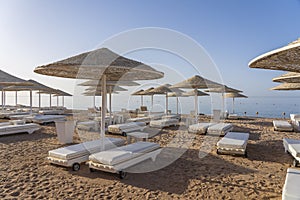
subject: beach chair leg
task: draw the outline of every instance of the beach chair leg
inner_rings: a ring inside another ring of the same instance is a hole
[[[80,164],[78,163],[74,163],[72,166],[72,170],[75,171],[81,170],[80,169]]]
[[[298,163],[299,163],[298,160],[294,159],[293,161],[293,165],[291,166],[296,167],[297,167]]]
[[[121,171],[119,171],[119,177],[120,179],[124,179],[127,175],[127,172]]]

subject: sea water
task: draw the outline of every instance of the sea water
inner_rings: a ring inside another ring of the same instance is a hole
[[[300,97],[276,96],[277,97],[255,96],[251,96],[247,98],[236,98],[234,102],[234,113],[243,116],[265,117],[274,118],[289,118],[290,113],[300,113]],[[221,96],[215,97],[212,95],[205,97],[198,97],[198,109],[199,113],[207,114],[211,114],[213,109],[224,109],[231,113],[233,112],[233,107],[232,98],[224,99],[224,107],[223,104],[223,99]],[[112,101],[112,111],[119,111],[123,108],[130,110],[138,109],[141,105],[141,97],[118,94],[113,96]],[[86,109],[89,107],[93,107],[93,97],[67,97],[64,101],[66,107],[72,109]],[[164,111],[166,108],[166,99],[164,95],[155,95],[153,98],[153,108],[150,96],[144,96],[143,103],[150,111]],[[189,114],[195,110],[195,97],[178,97],[178,112],[184,114]],[[177,101],[175,97],[168,97],[168,109],[173,113],[177,113]],[[19,104],[29,105],[29,95],[21,95],[17,98]],[[6,101],[8,105],[15,105],[15,97],[12,95],[7,97]],[[49,96],[42,96],[42,106],[49,106]],[[38,106],[38,96],[33,96],[33,106]],[[96,97],[96,106],[101,105],[101,97]],[[56,106],[57,102],[57,98],[52,98],[52,105]],[[59,101],[59,105],[62,105],[62,100],[60,97]]]

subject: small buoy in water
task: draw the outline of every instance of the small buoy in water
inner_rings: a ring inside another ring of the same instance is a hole
[[[287,113],[283,112],[282,114],[284,119],[285,119],[285,114]]]
[[[256,115],[260,114],[258,113],[260,112],[256,112]]]
[[[245,117],[247,113],[248,112],[244,112]]]

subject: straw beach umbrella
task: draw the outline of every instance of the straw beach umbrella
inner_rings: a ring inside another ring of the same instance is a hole
[[[205,90],[205,92],[216,93],[221,93],[222,95],[222,109],[224,110],[225,103],[224,100],[224,93],[238,93],[243,92],[237,89],[232,88],[225,85],[223,85],[223,86],[215,88],[213,88]]]
[[[67,78],[88,79],[97,80],[101,80],[102,104],[102,116],[105,116],[106,104],[106,81],[125,81],[144,80],[148,80],[162,78],[164,74],[143,63],[132,60],[119,55],[106,48],[102,48],[96,50],[84,53],[50,64],[42,66],[37,67],[34,71],[37,73],[51,76],[55,76]],[[105,119],[106,118],[102,117],[101,122],[101,138],[105,137]],[[103,149],[103,139],[101,141],[101,146]]]
[[[112,114],[112,95],[111,97],[112,93],[113,93],[117,91],[119,92],[122,91],[127,91],[127,89],[121,87],[116,85],[108,85],[106,90],[109,92],[109,108],[110,120],[109,124],[111,124]],[[85,90],[88,92],[101,93],[101,87],[97,86],[91,86]],[[100,96],[102,96],[101,94]],[[95,99],[94,102],[95,103]],[[95,104],[94,105],[95,108]]]
[[[54,95],[52,95],[57,97],[57,106],[58,104],[58,97],[62,97],[62,105],[64,108],[64,98],[68,96],[71,97],[69,96],[73,96],[73,95],[58,89],[57,89],[54,91]]]
[[[162,85],[152,89],[152,90],[149,91],[149,93],[154,95],[156,94],[161,95],[165,95],[166,99],[166,103],[165,114],[168,114],[168,93],[173,92],[172,89],[168,88],[172,85],[168,84],[163,84],[165,85]]]
[[[107,81],[107,84],[105,85],[110,85],[114,86],[112,85],[127,86],[139,86],[140,84],[136,82],[132,81]],[[97,80],[88,80],[90,81],[86,81],[82,83],[78,84],[78,86],[101,86],[101,83]]]
[[[168,97],[176,97],[176,113],[179,114],[179,102],[178,98],[181,97],[188,97],[183,95],[184,91],[183,91],[179,89],[177,89],[178,91],[170,93],[168,93]]]
[[[151,108],[153,108],[153,95],[155,95],[151,92],[154,88],[155,87],[151,87],[147,89],[142,92],[139,93],[139,95],[146,96],[151,96]]]
[[[274,83],[275,82],[279,82],[294,83],[300,83],[300,73],[294,72],[289,72],[287,73],[282,75],[278,77],[272,79]]]
[[[300,39],[297,40],[291,43],[286,46],[276,49],[261,55],[257,57],[252,60],[248,64],[250,68],[257,68],[264,69],[279,70],[295,72],[300,72]]]
[[[141,106],[143,106],[143,97],[144,95],[140,93],[144,92],[144,90],[142,89],[140,90],[135,92],[130,95],[137,96],[141,96]]]
[[[242,94],[238,93],[226,93],[224,97],[227,98],[232,98],[233,102],[232,100],[232,111],[233,109],[232,113],[234,114],[234,102],[235,98],[248,98],[248,97]]]
[[[198,98],[197,93],[198,89],[202,89],[213,88],[222,86],[221,84],[217,83],[202,77],[198,75],[196,75],[188,79],[173,85],[169,88],[177,88],[190,89],[194,89],[195,107],[195,121],[199,120],[198,119],[197,114],[198,116]]]
[[[195,107],[195,111],[196,109],[199,113],[198,104],[198,97],[201,96],[208,96],[210,95],[206,93],[198,90],[196,90],[197,100],[197,104],[194,105],[198,107]],[[195,96],[195,90],[193,90],[183,93],[183,96],[188,97]]]
[[[4,109],[5,101],[5,94],[4,89],[5,87],[14,86],[26,86],[33,85],[33,84],[27,81],[12,75],[5,72],[1,70],[0,71],[0,86],[2,89],[2,110]]]
[[[300,90],[300,83],[283,83],[279,85],[272,88],[270,89],[273,90]]]

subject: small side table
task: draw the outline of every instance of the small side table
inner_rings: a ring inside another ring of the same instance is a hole
[[[148,139],[149,134],[144,132],[129,132],[131,133],[127,133],[127,143],[130,144],[132,139],[134,139],[135,142],[140,141],[147,141]]]

